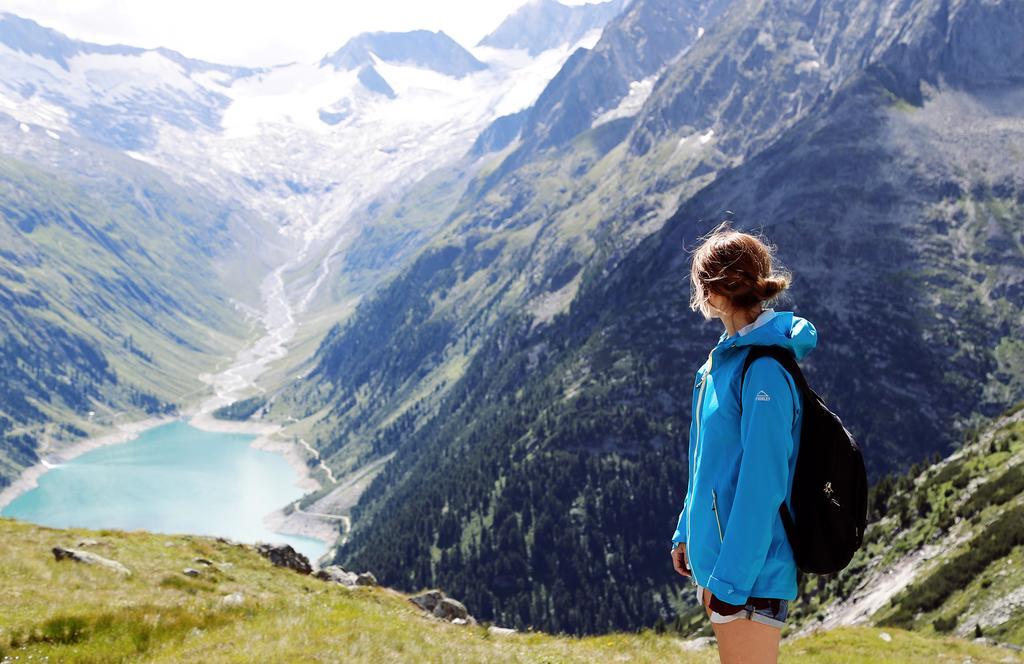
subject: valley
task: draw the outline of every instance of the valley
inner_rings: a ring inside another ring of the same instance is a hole
[[[0,14],[0,485],[2,506],[64,461],[115,458],[113,443],[182,426],[188,441],[247,441],[216,473],[269,450],[280,463],[257,482],[272,499],[245,513],[250,533],[319,538],[329,552],[319,563],[371,570],[391,594],[438,587],[463,601],[477,619],[514,629],[585,636],[648,629],[686,640],[711,634],[669,565],[665,548],[685,494],[691,377],[722,328],[689,308],[688,253],[720,220],[768,237],[795,281],[778,307],[803,315],[821,331],[820,345],[801,365],[864,449],[873,488],[868,540],[847,573],[802,579],[788,652],[825,638],[881,640],[878,630],[915,640],[914,653],[977,636],[980,646],[1024,646],[1019,499],[1024,353],[1024,11],[1015,0],[639,0],[582,5],[533,0],[472,46],[432,30],[361,33],[319,59],[257,69],[196,61],[172,50],[89,44],[11,14]],[[365,618],[367,609],[332,597],[335,611]],[[227,629],[248,629],[212,608],[210,620]],[[680,648],[676,642],[645,642],[655,654]],[[129,527],[118,523],[40,523],[56,526]],[[972,580],[952,580],[965,564]]]

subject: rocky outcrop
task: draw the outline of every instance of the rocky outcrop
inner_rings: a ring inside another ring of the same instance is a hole
[[[441,590],[428,590],[417,595],[411,596],[408,600],[420,608],[428,612],[433,612],[434,609],[445,595]]]
[[[468,611],[464,605],[459,601],[449,597],[444,597],[437,605],[433,612],[434,615],[448,621],[463,620],[468,620],[469,616]]]
[[[70,560],[80,563],[102,567],[124,576],[131,576],[131,571],[124,565],[116,561],[102,557],[93,553],[79,550],[61,547],[53,547],[52,552],[57,561]]]
[[[254,547],[258,553],[269,560],[273,565],[294,570],[302,574],[311,574],[313,570],[308,558],[304,555],[295,551],[290,545],[284,544],[280,544],[259,543]]]
[[[457,624],[475,624],[476,620],[468,612],[465,606],[459,601],[445,595],[443,591],[435,589],[429,590],[409,598],[410,602],[437,618]]]
[[[357,584],[358,574],[348,571],[341,567],[336,565],[332,565],[317,571],[314,576],[319,579],[329,582],[337,583],[342,585],[351,587]]]
[[[317,571],[314,575],[317,578],[329,582],[337,583],[348,587],[361,586],[374,586],[378,585],[376,577],[373,573],[368,571],[360,573],[351,572],[346,570],[340,566],[332,565]]]
[[[635,0],[627,10],[609,22],[601,38],[592,50],[578,49],[538,98],[523,127],[523,145],[510,160],[510,165],[523,163],[526,157],[541,149],[564,145],[591,126],[592,121],[604,111],[614,108],[630,92],[630,83],[655,74],[699,39],[704,27],[713,24],[729,4],[729,0],[696,0],[688,3],[671,0]]]

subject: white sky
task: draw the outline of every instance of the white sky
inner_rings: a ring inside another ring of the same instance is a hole
[[[166,46],[191,57],[218,63],[261,66],[297,61],[311,62],[339,48],[350,37],[361,32],[378,30],[399,31],[418,29],[443,30],[467,48],[474,45],[527,0],[113,0],[0,0],[0,10],[26,17],[78,39],[99,43],[118,43],[143,47]],[[583,4],[588,0],[560,0],[565,4]]]

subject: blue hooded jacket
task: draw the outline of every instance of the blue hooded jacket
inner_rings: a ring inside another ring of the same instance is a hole
[[[750,596],[792,600],[797,596],[796,565],[778,510],[784,499],[790,506],[792,479],[798,450],[803,411],[802,396],[790,374],[774,359],[766,356],[752,362],[740,386],[740,372],[752,345],[778,345],[792,350],[799,361],[816,346],[817,334],[812,323],[791,313],[765,309],[754,322],[729,337],[724,331],[705,364],[698,370],[693,390],[693,413],[689,436],[689,463],[687,493],[672,542],[686,542],[686,552],[694,580],[726,603],[743,605]]]

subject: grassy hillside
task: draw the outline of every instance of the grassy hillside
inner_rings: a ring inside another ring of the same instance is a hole
[[[0,520],[0,661],[121,662],[175,662],[328,661],[379,662],[403,660],[485,662],[582,662],[603,661],[712,663],[718,660],[712,647],[690,652],[682,639],[649,631],[582,638],[523,633],[502,636],[489,633],[486,625],[457,626],[429,618],[397,592],[378,587],[347,588],[274,567],[248,547],[238,546],[208,538],[113,531],[51,530],[9,520]],[[828,662],[1024,662],[1011,651],[948,637],[936,638],[894,629],[859,628],[829,631],[785,643],[782,660],[812,664]],[[56,562],[50,551],[54,546],[74,546],[85,538],[95,541],[86,550],[124,564],[132,573],[126,577],[103,568],[66,561]],[[196,579],[182,574],[189,567],[202,570]],[[214,563],[208,567],[194,562],[198,556]],[[224,602],[228,595],[242,596],[240,602]]]

